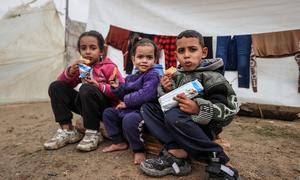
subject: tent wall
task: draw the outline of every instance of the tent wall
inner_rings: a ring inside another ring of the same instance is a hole
[[[69,63],[75,59],[78,59],[80,55],[78,51],[77,42],[80,35],[84,32],[86,28],[86,24],[81,22],[69,19],[68,18],[66,25],[66,54],[66,64],[71,64]]]
[[[0,88],[0,104],[7,103],[40,101],[49,100],[48,93],[47,95],[49,85],[56,77],[63,67],[64,49],[64,30],[56,10],[52,1],[39,8],[29,8],[25,11],[18,11],[18,9],[14,9],[14,12],[10,12],[10,16],[0,20]]]
[[[129,1],[115,0],[108,1],[104,0],[90,0],[90,8],[87,29],[94,29],[99,31],[106,37],[110,24],[130,30],[149,34],[170,35],[176,35],[183,30],[188,29],[193,29],[197,30],[206,36],[213,36],[215,46],[216,44],[216,36],[227,35],[235,35],[282,31],[285,30],[300,29],[299,16],[300,18],[300,1],[296,0],[279,0],[273,1],[269,0],[261,1],[257,0],[249,1],[222,0],[210,1],[203,1],[193,0],[185,1],[175,0],[171,1],[165,0],[158,1],[142,0],[133,0]],[[297,91],[298,82],[298,67],[293,56],[289,57],[277,59],[257,59],[258,93],[253,93],[252,89],[238,88],[237,83],[237,72],[226,72],[226,77],[232,84],[242,102],[247,102],[289,106],[300,107],[300,95]],[[121,70],[123,66],[122,53],[114,48],[109,48],[109,55],[118,65]]]

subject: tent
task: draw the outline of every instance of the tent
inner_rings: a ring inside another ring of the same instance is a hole
[[[27,4],[19,6],[18,7],[7,12],[5,16],[0,21],[0,35],[1,39],[0,44],[0,99],[1,104],[5,103],[20,102],[28,102],[48,100],[47,87],[48,89],[49,84],[63,68],[64,46],[64,30],[55,7],[52,1],[41,7],[32,8]]]
[[[133,0],[129,1],[113,0],[109,1],[101,0],[90,0],[90,8],[87,29],[96,29],[106,36],[109,30],[110,25],[116,26],[133,31],[152,34],[167,35],[177,35],[182,31],[188,29],[194,29],[199,31],[205,36],[213,36],[214,52],[215,52],[216,36],[252,34],[300,29],[299,16],[300,18],[300,1],[296,0],[272,0],[261,1],[257,0],[251,1],[220,0],[212,1],[203,1],[193,0],[185,1],[175,0],[171,1],[165,0],[158,1],[142,0]],[[251,88],[238,88],[237,83],[237,72],[225,72],[225,76],[232,84],[242,103],[253,103],[295,107],[300,107],[300,93],[298,93],[298,80],[299,68],[293,56],[281,58],[257,58],[258,92],[254,93]],[[114,60],[122,67],[122,53],[118,50],[110,47],[108,54]]]
[[[45,101],[49,101],[48,90],[48,86],[58,75],[69,61],[79,56],[76,51],[77,40],[79,35],[85,30],[87,18],[87,12],[88,2],[80,0],[74,0],[69,3],[70,10],[68,16],[78,21],[68,19],[67,24],[68,31],[65,31],[65,10],[66,2],[58,0],[51,1],[47,0],[34,0],[26,1],[21,4],[18,0],[6,1],[1,0],[0,13],[0,77],[0,104],[26,102]],[[65,46],[65,36],[68,41]]]

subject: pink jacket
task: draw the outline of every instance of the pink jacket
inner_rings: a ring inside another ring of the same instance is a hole
[[[104,60],[93,65],[92,68],[91,78],[97,82],[97,86],[102,93],[111,100],[113,105],[116,105],[117,101],[117,99],[111,91],[110,85],[108,80],[109,78],[112,74],[115,67],[117,67],[109,58],[105,58]],[[60,80],[65,82],[74,88],[75,87],[80,83],[81,83],[81,79],[79,77],[79,71],[77,72],[72,76],[68,73],[70,66],[69,66],[58,76],[57,80]],[[117,74],[117,78],[122,84],[124,81],[124,79],[118,69]]]

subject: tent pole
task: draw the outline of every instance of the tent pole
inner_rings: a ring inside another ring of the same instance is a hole
[[[64,37],[65,41],[65,45],[64,60],[65,65],[69,64],[68,63],[68,46],[69,38],[68,34],[69,30],[68,31],[69,25],[69,0],[66,0],[65,18],[65,39]]]

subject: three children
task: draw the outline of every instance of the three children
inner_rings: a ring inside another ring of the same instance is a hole
[[[158,74],[153,67],[158,58],[158,49],[153,41],[146,39],[139,40],[132,49],[132,60],[138,72],[125,78],[125,82],[114,64],[107,58],[102,60],[104,40],[100,34],[93,31],[87,32],[81,35],[78,42],[78,48],[81,55],[87,60],[78,60],[68,67],[49,88],[49,94],[56,121],[61,127],[53,138],[44,144],[46,149],[57,149],[69,143],[73,143],[81,140],[77,147],[79,150],[88,151],[95,149],[101,139],[101,135],[98,130],[103,111],[103,121],[113,144],[104,148],[102,152],[109,152],[127,149],[128,145],[134,153],[134,164],[140,164],[140,169],[146,174],[152,176],[164,176],[169,174],[180,175],[185,175],[191,172],[191,166],[188,159],[189,156],[198,159],[206,160],[208,164],[207,171],[210,178],[225,179],[238,179],[238,171],[228,165],[229,158],[224,152],[221,146],[213,142],[224,126],[230,123],[239,109],[235,92],[221,73],[223,69],[223,61],[219,59],[204,59],[208,51],[204,44],[203,36],[198,32],[193,30],[187,30],[179,34],[176,41],[176,55],[180,65],[176,73],[172,75],[167,73],[160,79]],[[196,79],[204,86],[204,93],[191,99],[182,94],[178,94],[175,98],[179,106],[162,113],[160,106],[156,101],[157,95],[161,96],[187,83]],[[144,122],[152,135],[161,141],[165,147],[159,156],[151,159],[146,159],[144,145],[141,132]],[[81,141],[82,136],[72,125],[72,111],[81,115],[86,129],[85,136]],[[77,65],[81,63],[88,64],[93,68],[91,79],[85,78],[80,80]],[[79,82],[84,82],[77,93],[74,88]],[[116,105],[114,109],[111,105]],[[118,103],[115,97],[119,99]]]

